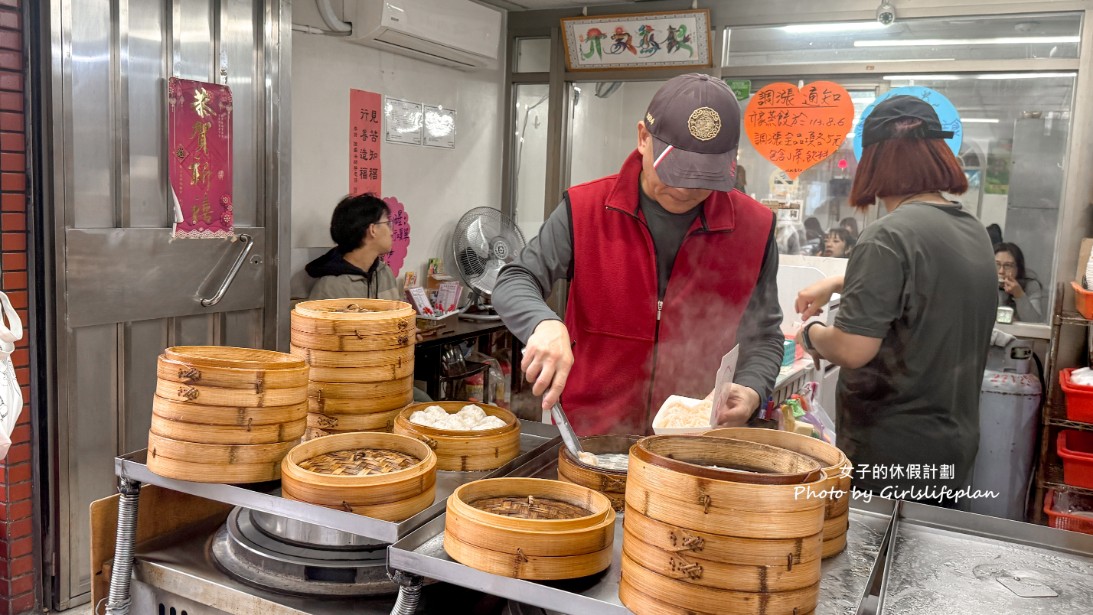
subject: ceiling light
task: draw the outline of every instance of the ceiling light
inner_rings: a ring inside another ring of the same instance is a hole
[[[999,80],[1024,79],[1062,77],[1075,77],[1077,73],[1055,72],[1032,72],[1030,73],[998,73],[978,75],[976,78],[982,80]]]
[[[787,33],[826,33],[849,32],[875,30],[883,30],[885,26],[875,21],[870,22],[855,22],[812,24],[792,25],[780,28]]]
[[[920,39],[890,40],[886,39],[858,40],[854,41],[854,47],[892,47],[915,46],[946,46],[969,45],[995,45],[1028,44],[1079,43],[1079,36],[1040,36],[1036,37],[1010,37],[967,39]]]

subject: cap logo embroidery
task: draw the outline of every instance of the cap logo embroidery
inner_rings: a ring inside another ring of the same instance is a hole
[[[707,141],[714,138],[719,134],[721,127],[721,123],[719,115],[716,111],[709,107],[701,107],[696,109],[690,116],[688,120],[688,129],[691,135],[695,138],[702,141]]]
[[[646,117],[647,122],[651,125],[655,123],[655,120],[651,114],[647,112]]]

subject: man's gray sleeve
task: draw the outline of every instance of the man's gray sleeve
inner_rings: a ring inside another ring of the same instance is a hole
[[[784,336],[781,330],[782,314],[778,299],[777,276],[779,255],[774,233],[774,224],[767,242],[766,252],[757,283],[740,324],[737,337],[740,348],[737,373],[734,378],[735,383],[751,388],[759,394],[761,407],[770,396],[779,373],[784,352],[783,348]]]
[[[547,304],[544,297],[549,296],[555,282],[570,276],[572,266],[573,250],[570,215],[567,201],[563,200],[541,227],[537,237],[532,238],[515,262],[505,266],[500,273],[492,295],[492,304],[509,330],[525,344],[536,327],[543,320],[562,320]]]

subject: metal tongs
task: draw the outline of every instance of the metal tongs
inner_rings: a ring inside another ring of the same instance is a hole
[[[554,423],[559,429],[561,437],[565,445],[575,458],[579,458],[580,453],[584,452],[577,436],[573,430],[564,411],[558,402],[551,409],[551,415]]]

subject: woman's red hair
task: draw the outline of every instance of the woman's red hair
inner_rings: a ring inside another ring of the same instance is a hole
[[[864,148],[854,178],[849,199],[851,205],[863,210],[874,203],[878,197],[909,195],[927,192],[940,191],[952,194],[962,194],[967,190],[968,184],[960,163],[943,139],[924,139],[912,137],[905,138],[892,138],[875,143]],[[895,132],[901,133],[913,132],[921,123],[913,120],[896,127]]]

